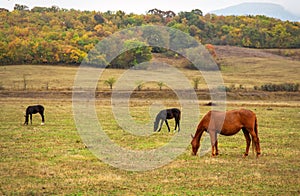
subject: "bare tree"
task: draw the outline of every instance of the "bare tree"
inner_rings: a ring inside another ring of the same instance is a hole
[[[23,74],[23,90],[26,90],[27,88],[27,83],[26,76],[27,75]]]
[[[193,79],[194,85],[194,89],[197,90],[200,82],[200,78],[198,77]]]

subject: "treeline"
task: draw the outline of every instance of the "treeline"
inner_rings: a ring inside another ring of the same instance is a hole
[[[171,11],[149,10],[148,14],[141,15],[135,14],[126,14],[122,11],[110,12],[84,11],[63,9],[53,6],[49,8],[43,7],[35,7],[30,10],[27,6],[16,4],[14,10],[10,12],[4,9],[0,9],[0,64],[41,64],[45,63],[50,64],[80,64],[89,51],[102,39],[116,32],[129,27],[148,25],[161,25],[178,29],[192,36],[203,44],[224,45],[231,45],[255,48],[300,48],[300,22],[294,22],[284,21],[264,16],[219,16],[211,14],[203,15],[200,9],[193,10],[190,12],[181,12],[177,14]],[[127,60],[127,65],[131,66],[142,61],[151,59],[151,52],[167,52],[158,48],[145,48],[146,43],[142,43],[132,40],[131,43],[138,45],[137,50],[130,50],[127,55],[119,57]],[[111,65],[119,68],[123,66],[120,60],[115,60]],[[90,64],[97,64],[103,62],[101,59],[90,59]],[[128,56],[135,56],[133,60],[127,59]]]

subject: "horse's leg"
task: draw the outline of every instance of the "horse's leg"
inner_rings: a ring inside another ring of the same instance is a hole
[[[216,132],[212,130],[209,130],[210,139],[211,139],[212,154],[213,157],[216,156],[215,151],[215,146],[217,137],[216,136]]]
[[[176,131],[177,127],[178,123],[177,125],[178,122],[176,117],[175,120],[175,124],[174,133]]]
[[[24,125],[28,125],[28,115],[26,115],[28,114],[24,115],[25,119]]]
[[[215,147],[216,155],[220,154],[219,153],[218,149],[218,145],[217,134],[216,136]]]
[[[251,140],[249,132],[248,133],[247,129],[243,128],[242,130],[244,134],[246,141],[246,150],[243,156],[244,157],[248,156],[250,146]]]
[[[32,114],[30,114],[30,120],[32,126]]]
[[[255,149],[257,154],[257,158],[261,153],[260,152],[260,148],[259,139],[257,135],[254,131],[253,129],[249,132],[252,137],[252,141],[254,145],[255,143]]]
[[[166,118],[165,122],[167,126],[168,130],[168,132],[170,132],[170,128],[167,120]]]
[[[260,149],[260,145],[258,136],[256,135],[255,139],[253,138],[252,138],[255,142],[257,156],[258,158],[261,154]]]
[[[180,130],[180,120],[177,118],[175,118],[175,130],[174,130],[175,132],[178,126],[178,133]]]
[[[160,125],[158,132],[160,132],[163,124],[164,120],[161,120]]]
[[[44,123],[44,116],[43,112],[40,112],[40,113],[42,120],[42,126]]]

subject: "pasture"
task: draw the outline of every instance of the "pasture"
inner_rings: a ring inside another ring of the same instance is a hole
[[[299,194],[300,175],[299,144],[300,132],[299,134],[300,114],[299,105],[291,105],[287,106],[278,104],[272,106],[272,110],[267,109],[271,106],[263,104],[251,105],[236,103],[228,103],[228,109],[245,107],[256,112],[259,125],[259,135],[261,142],[262,155],[258,160],[251,154],[245,159],[241,158],[246,144],[242,132],[231,137],[219,136],[219,145],[220,155],[213,159],[208,152],[205,156],[191,156],[191,146],[189,145],[185,152],[170,163],[158,169],[141,172],[127,171],[115,168],[100,161],[88,150],[77,132],[72,115],[72,104],[70,100],[38,100],[45,105],[45,126],[40,125],[41,119],[37,114],[33,118],[33,125],[23,126],[24,119],[23,115],[25,107],[35,101],[31,99],[7,98],[1,100],[0,131],[1,157],[0,161],[1,169],[0,192],[5,195],[16,194],[26,195],[35,194],[56,194],[79,195],[93,194],[110,195],[209,195],[221,194],[225,195],[236,194],[246,194],[295,195]],[[143,138],[136,139],[135,136],[122,131],[114,120],[109,100],[97,100],[97,114],[105,129],[112,139],[124,147],[135,149],[151,149],[168,142],[176,133],[168,133],[165,125],[160,133]],[[131,106],[132,111],[148,110],[137,102]],[[199,104],[201,116],[211,108]],[[182,127],[182,131],[193,133],[196,130],[187,130]],[[173,127],[175,121],[170,121],[169,126]],[[170,106],[175,103],[170,99]]]
[[[222,68],[222,75],[226,86],[235,86],[239,88],[228,96],[226,110],[244,108],[255,111],[258,121],[258,131],[262,155],[258,160],[251,152],[247,158],[242,158],[247,143],[242,132],[230,137],[218,135],[219,155],[213,158],[210,152],[202,156],[191,156],[191,146],[188,142],[185,151],[171,162],[157,169],[146,171],[128,171],[113,167],[98,159],[88,148],[77,131],[72,108],[72,88],[77,67],[37,65],[33,66],[26,65],[6,66],[0,66],[0,103],[1,107],[0,120],[0,195],[165,195],[300,195],[300,189],[300,114],[299,91],[292,94],[280,92],[281,98],[276,94],[257,91],[252,92],[253,87],[268,83],[300,82],[299,77],[300,65],[298,61],[266,54],[258,55],[248,51],[236,54],[225,47],[226,54],[220,53],[221,63],[227,64]],[[97,117],[105,132],[113,142],[126,149],[139,150],[151,150],[165,145],[178,133],[168,132],[166,125],[163,125],[161,132],[145,136],[137,136],[122,130],[114,117],[110,96],[98,96],[95,103]],[[130,100],[130,113],[134,121],[143,122],[152,121],[148,108],[158,101],[166,107],[179,107],[178,99],[168,97],[166,86],[160,92],[157,85],[153,83],[146,83],[141,92],[140,96]],[[40,104],[45,107],[45,125],[41,126],[41,116],[33,115],[33,125],[23,126],[26,106]],[[107,69],[99,80],[97,87],[103,93],[110,92],[109,87],[104,84],[104,80],[113,77],[118,78],[125,71]],[[209,96],[205,99],[201,99],[197,102],[200,112],[197,124],[205,113],[210,110],[211,106],[204,106],[210,101]],[[192,82],[193,78],[202,76],[197,72],[179,67],[180,71]],[[195,134],[196,127],[189,129],[181,125],[181,131],[190,134]],[[245,96],[239,100],[242,92],[253,93],[261,95],[253,98]],[[161,99],[149,96],[154,92],[166,95]],[[207,88],[202,77],[199,88]],[[170,129],[174,129],[174,118],[169,121]],[[178,61],[171,61],[166,63],[177,65]],[[244,54],[248,55],[241,59]]]
[[[300,61],[264,52],[264,50],[241,48],[237,47],[219,46],[215,48],[218,55],[218,61],[221,66],[221,71],[225,86],[239,88],[241,87],[252,91],[254,86],[258,86],[269,83],[300,83],[299,75],[300,71]],[[32,66],[28,65],[18,65],[14,66],[0,66],[0,73],[1,78],[0,83],[0,89],[3,88],[7,90],[14,91],[24,90],[24,83],[26,83],[26,90],[43,91],[68,91],[72,89],[78,67],[74,66],[56,66],[36,65]],[[204,79],[199,71],[184,69],[188,62],[181,58],[168,58],[155,54],[150,63],[162,62],[171,65],[175,67],[190,80],[191,86],[194,78],[200,78],[199,89],[208,89]],[[109,87],[103,82],[111,77],[118,79],[127,70],[115,69],[105,69],[101,75],[96,88],[101,91],[109,90]],[[143,86],[144,90],[150,89],[159,90],[158,84],[153,83],[148,83]],[[163,89],[167,89],[164,85]]]

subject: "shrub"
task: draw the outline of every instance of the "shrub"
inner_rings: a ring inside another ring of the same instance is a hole
[[[231,90],[234,90],[229,87],[225,86],[219,86],[217,87],[218,91],[225,92],[231,92]]]
[[[105,84],[109,86],[112,91],[113,86],[116,81],[117,80],[113,77],[110,78],[104,81]]]
[[[299,91],[299,84],[297,83],[287,83],[279,84],[275,84],[267,83],[269,84],[265,84],[261,86],[261,90],[265,91],[274,92],[279,91],[294,92]]]

